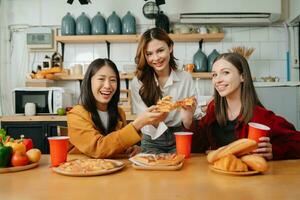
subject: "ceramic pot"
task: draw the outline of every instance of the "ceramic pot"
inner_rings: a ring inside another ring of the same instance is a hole
[[[215,59],[220,55],[216,49],[214,49],[208,56],[208,72],[211,72],[212,70],[212,65]]]
[[[71,15],[69,12],[62,18],[61,27],[61,35],[75,35],[76,33],[76,25],[75,20]]]
[[[131,14],[129,10],[126,15],[122,18],[122,34],[136,34],[136,21],[134,16],[132,15]]]
[[[117,34],[121,34],[121,20],[118,15],[117,15],[115,11],[113,11],[113,13],[108,17],[107,22],[107,34],[111,34],[112,35]]]
[[[208,69],[207,64],[207,57],[202,50],[202,48],[203,38],[199,43],[199,50],[195,53],[193,57],[193,61],[195,65],[194,71],[197,72],[207,72]]]
[[[76,23],[76,35],[90,35],[91,33],[91,24],[89,18],[86,16],[84,12],[82,12],[82,14],[77,18]]]
[[[164,11],[160,11],[157,15],[155,21],[156,28],[157,27],[164,29],[167,33],[171,32],[169,30],[169,18],[162,12]]]
[[[92,29],[92,35],[102,35],[106,34],[106,22],[104,18],[100,13],[101,12],[97,12],[97,13],[93,18],[91,23]]]

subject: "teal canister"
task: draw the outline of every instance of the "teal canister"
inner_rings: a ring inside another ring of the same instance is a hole
[[[61,27],[61,35],[75,35],[76,33],[76,25],[75,20],[69,12],[62,18]]]
[[[76,23],[76,35],[90,35],[91,33],[91,25],[90,20],[83,11],[82,14],[77,18]]]
[[[203,38],[199,43],[199,50],[194,54],[193,58],[193,62],[195,65],[194,71],[197,72],[207,72],[208,70],[207,61],[207,57],[202,50],[202,48]]]
[[[92,30],[92,35],[102,35],[106,34],[106,22],[104,18],[100,13],[101,12],[97,12],[97,13],[93,18],[91,22]]]
[[[208,72],[211,72],[212,70],[212,66],[215,59],[220,55],[218,51],[215,49],[208,55]]]
[[[129,10],[126,15],[122,18],[122,34],[136,34],[136,22],[135,18],[131,13]]]
[[[117,34],[121,34],[122,31],[121,30],[122,26],[121,28],[121,20],[119,16],[117,15],[115,11],[113,11],[111,15],[108,17],[107,22],[107,34],[111,34],[112,35]]]

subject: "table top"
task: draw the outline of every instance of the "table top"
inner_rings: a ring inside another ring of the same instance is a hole
[[[89,177],[72,177],[60,175],[53,172],[50,167],[50,160],[49,155],[43,155],[38,167],[29,170],[4,174],[0,174],[0,199],[13,200],[58,199],[115,199],[113,200],[124,199],[140,200],[149,199],[182,199],[186,200],[201,199],[282,199],[299,199],[300,195],[300,160],[272,161],[268,162],[269,166],[269,170],[264,174],[249,176],[235,176],[218,174],[210,170],[205,156],[200,154],[195,154],[189,159],[185,160],[183,168],[177,171],[153,171],[137,170],[133,168],[128,160],[122,160],[127,164],[124,169],[115,173],[106,175]],[[68,160],[76,158],[83,157],[78,155],[68,155]]]

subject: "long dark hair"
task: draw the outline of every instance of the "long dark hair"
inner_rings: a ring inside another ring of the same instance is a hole
[[[140,39],[137,50],[136,54],[135,61],[137,65],[136,75],[138,79],[142,82],[142,86],[140,89],[139,93],[141,97],[144,102],[148,107],[153,105],[157,103],[158,99],[162,98],[162,92],[156,82],[154,77],[155,73],[154,69],[148,65],[145,55],[146,49],[148,44],[151,40],[156,39],[167,43],[168,47],[172,47],[174,43],[168,35],[163,29],[159,28],[153,28],[148,30],[144,33]],[[176,60],[174,56],[172,51],[170,55],[169,65],[173,70],[177,69]]]
[[[239,120],[248,123],[253,115],[253,108],[257,105],[263,107],[263,106],[258,97],[254,87],[249,66],[247,61],[244,57],[239,54],[235,53],[225,53],[220,55],[215,59],[214,63],[219,60],[223,59],[231,63],[239,72],[243,77],[244,81],[241,84],[241,108]],[[228,118],[227,113],[228,103],[227,105],[226,97],[221,97],[215,88],[214,92],[215,112],[216,118],[219,124],[225,126]]]
[[[119,118],[118,105],[120,94],[120,79],[118,70],[115,64],[111,60],[107,59],[102,59],[100,58],[93,61],[89,66],[86,72],[83,80],[81,85],[80,102],[87,111],[91,113],[92,120],[99,131],[105,135],[115,130]],[[92,92],[91,79],[96,74],[99,69],[104,66],[108,66],[115,72],[117,80],[117,87],[115,92],[112,98],[109,102],[107,108],[109,119],[108,130],[105,129],[97,111],[96,100]]]

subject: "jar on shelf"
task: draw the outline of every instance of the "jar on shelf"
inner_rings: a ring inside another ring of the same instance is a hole
[[[131,13],[129,10],[126,15],[122,18],[122,34],[136,34],[136,22],[135,18]]]
[[[91,23],[92,29],[92,35],[105,35],[106,33],[106,22],[104,18],[101,14],[102,13],[98,12],[97,13],[93,18]]]
[[[61,35],[75,35],[76,33],[76,25],[75,20],[69,12],[62,18],[61,27]]]
[[[208,71],[207,62],[207,57],[203,51],[202,52],[202,48],[203,38],[199,43],[199,47],[198,51],[194,54],[193,58],[193,62],[195,65],[194,71],[197,72],[206,72]]]
[[[211,72],[212,70],[212,65],[215,59],[220,55],[218,51],[215,49],[208,55],[208,72]]]
[[[115,35],[117,34],[121,34],[122,31],[121,30],[122,26],[121,28],[121,20],[119,16],[117,15],[115,11],[113,11],[111,15],[108,17],[107,22],[107,34]]]
[[[90,35],[91,31],[91,25],[90,20],[83,11],[82,14],[77,18],[76,23],[76,35]]]

